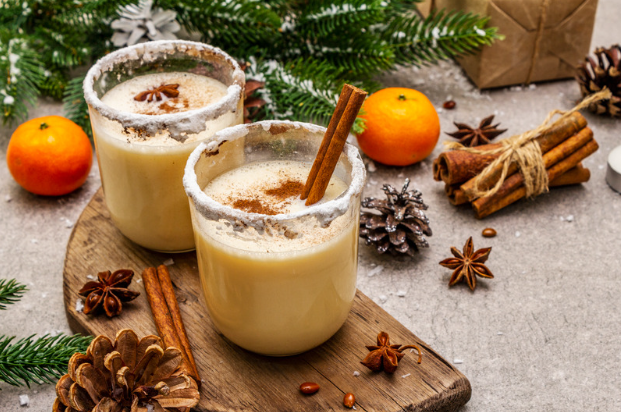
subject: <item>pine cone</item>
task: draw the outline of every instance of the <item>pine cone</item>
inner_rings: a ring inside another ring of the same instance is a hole
[[[585,59],[585,62],[577,68],[577,74],[576,78],[580,86],[583,97],[587,96],[600,91],[605,87],[611,90],[613,96],[612,98],[593,103],[588,107],[592,112],[603,115],[609,115],[613,117],[621,117],[621,45],[615,45],[608,49],[601,47],[595,50],[597,61],[588,55]]]
[[[139,340],[132,330],[124,329],[118,332],[114,343],[105,336],[99,336],[94,339],[87,350],[86,355],[79,353],[74,354],[68,362],[68,374],[61,377],[56,386],[57,397],[53,405],[53,412],[114,412],[143,411],[174,412],[188,411],[198,404],[200,396],[196,382],[183,371],[179,370],[182,360],[180,349],[169,347],[165,349],[161,339],[153,335],[146,336]]]
[[[429,246],[425,236],[431,236],[432,232],[429,226],[429,220],[423,212],[427,208],[422,199],[422,195],[418,190],[408,191],[409,179],[407,179],[400,193],[389,184],[383,184],[383,189],[388,199],[378,200],[372,197],[366,198],[362,201],[362,207],[368,209],[375,209],[382,214],[370,212],[361,212],[360,223],[360,237],[365,239],[367,245],[374,245],[379,253],[382,254],[388,251],[393,255],[402,254],[412,255],[421,248]]]

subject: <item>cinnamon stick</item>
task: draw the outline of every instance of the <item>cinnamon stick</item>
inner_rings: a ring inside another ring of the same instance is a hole
[[[157,269],[158,279],[167,305],[172,318],[175,329],[185,352],[193,370],[193,375],[199,382],[200,379],[196,364],[181,315],[180,309],[178,304],[168,269],[165,265],[160,265]]]
[[[143,271],[142,276],[147,297],[158,332],[166,347],[172,346],[180,350],[183,358],[180,368],[194,378],[200,383],[200,379],[194,375],[194,369],[186,353],[179,337],[176,329],[159,281],[156,268],[150,267]]]
[[[590,170],[586,168],[580,163],[575,167],[553,180],[549,182],[549,187],[559,187],[584,183],[590,181]],[[458,206],[463,204],[470,203],[469,199],[461,189],[459,184],[455,185],[446,185],[445,189],[449,202],[454,205]]]
[[[526,188],[522,185],[516,187],[514,182],[510,182],[507,186],[502,188],[493,196],[478,199],[472,203],[475,211],[475,216],[480,219],[484,218],[526,196]],[[555,179],[568,171],[597,150],[599,146],[595,140],[591,138],[588,142],[570,155],[555,164],[547,170],[549,180]],[[510,190],[509,186],[513,186],[514,190]],[[521,176],[519,173],[513,176]],[[505,183],[511,179],[510,177]]]
[[[300,198],[303,200],[307,198],[314,183],[330,144],[339,122],[344,112],[351,95],[354,87],[348,84],[345,84],[342,89],[336,108],[331,118],[318,151]]]
[[[316,203],[324,196],[325,192],[343,149],[352,126],[366,97],[366,92],[351,85],[352,91],[348,101],[336,127],[334,134],[331,139],[324,157],[320,162],[319,170],[315,179],[311,184],[311,188],[305,203],[307,206]]]
[[[539,144],[542,154],[545,154],[572,136],[586,128],[587,121],[580,113],[576,112],[560,123],[548,132],[543,134],[534,141]],[[493,187],[501,176],[503,166],[501,164],[493,169],[491,173],[487,174],[483,180],[479,181],[479,189],[484,190]],[[471,179],[462,185],[462,188],[471,201],[475,200],[471,194],[475,187],[474,179]],[[518,172],[518,165],[514,163],[510,165],[507,176],[510,176]]]
[[[433,168],[435,180],[444,182],[451,185],[468,181],[477,175],[494,160],[500,155],[497,154],[493,155],[479,154],[475,154],[457,150],[450,150],[442,153],[434,162]],[[539,144],[543,154],[560,143],[576,133],[587,125],[587,121],[581,114],[576,112],[547,132],[538,137],[535,141]],[[477,149],[484,150],[489,150],[501,147],[501,144],[490,144],[477,147]],[[494,183],[497,181],[500,170],[491,176]],[[473,182],[467,182],[470,184],[464,188],[468,190],[474,187]],[[510,170],[512,174],[518,169],[514,166],[515,169]],[[487,183],[488,187],[493,186],[493,183]]]

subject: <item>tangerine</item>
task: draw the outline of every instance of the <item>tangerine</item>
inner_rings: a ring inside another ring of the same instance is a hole
[[[366,130],[357,137],[360,148],[370,158],[386,165],[405,166],[421,161],[431,154],[438,141],[440,133],[440,124],[438,115],[433,105],[423,93],[409,88],[386,88],[375,93],[366,99],[363,106],[363,114],[358,116],[366,120]]]
[[[47,116],[29,120],[18,127],[11,137],[7,151],[7,165],[15,181],[26,190],[38,195],[57,196],[69,193],[77,189],[86,181],[92,165],[92,148],[88,136],[79,126],[70,120],[60,116]]]

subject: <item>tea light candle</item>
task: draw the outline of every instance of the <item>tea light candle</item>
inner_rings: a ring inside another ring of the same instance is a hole
[[[608,159],[608,166],[607,170],[606,179],[607,183],[616,191],[621,193],[621,146],[618,146],[610,152]]]

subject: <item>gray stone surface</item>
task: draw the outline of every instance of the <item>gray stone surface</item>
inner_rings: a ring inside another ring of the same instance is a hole
[[[555,190],[532,201],[523,201],[483,221],[476,221],[468,208],[453,208],[443,196],[442,186],[431,179],[431,161],[443,148],[439,145],[429,160],[407,168],[391,168],[376,164],[377,171],[370,173],[365,195],[381,196],[381,183],[388,182],[398,186],[406,176],[423,192],[434,234],[430,239],[431,247],[409,262],[377,255],[362,243],[358,287],[450,361],[472,381],[473,397],[463,411],[609,411],[621,409],[621,388],[618,383],[621,372],[621,317],[618,294],[621,284],[619,264],[621,220],[621,197],[607,186],[604,180],[607,153],[621,142],[619,121],[588,115],[589,124],[602,148],[585,162],[593,174],[589,184]],[[34,334],[69,332],[62,301],[62,270],[65,248],[73,223],[100,184],[96,164],[84,188],[62,198],[43,198],[26,193],[11,178],[4,159],[12,128],[3,127],[0,131],[0,259],[3,263],[2,277],[15,277],[30,288],[23,300],[0,315],[0,333],[22,337]],[[440,112],[443,130],[450,131],[453,120],[475,123],[490,113],[497,113],[497,120],[515,133],[537,126],[553,108],[569,109],[580,96],[574,81],[554,82],[519,91],[506,89],[478,93],[453,62],[418,70],[404,69],[381,78],[386,86],[414,87],[427,94],[438,108],[450,95],[457,103],[457,110]],[[489,264],[496,278],[481,282],[473,294],[463,285],[447,288],[450,271],[436,264],[449,255],[450,246],[461,247],[469,235],[474,237],[475,247],[493,246]],[[49,411],[55,395],[52,385],[17,389],[0,384],[0,411],[20,410],[19,394],[29,394],[31,411]],[[620,42],[621,3],[617,0],[601,0],[592,47]],[[60,104],[42,99],[32,117],[61,113]],[[484,240],[479,233],[487,226],[497,229],[498,237]]]

